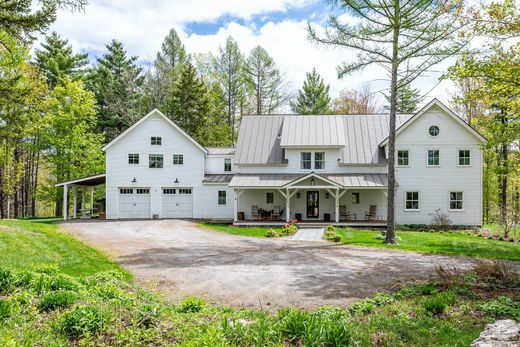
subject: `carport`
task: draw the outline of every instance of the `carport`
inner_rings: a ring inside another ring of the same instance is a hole
[[[73,218],[77,218],[77,203],[78,189],[82,189],[82,208],[85,212],[90,211],[90,216],[92,216],[94,201],[94,187],[100,185],[105,184],[106,180],[106,173],[95,175],[59,183],[54,186],[58,187],[63,186],[63,216],[64,220],[68,220],[68,191],[69,187],[72,188],[73,194]],[[85,197],[87,192],[91,193],[90,194],[90,201],[89,208],[85,209]],[[83,213],[84,216],[87,213]]]

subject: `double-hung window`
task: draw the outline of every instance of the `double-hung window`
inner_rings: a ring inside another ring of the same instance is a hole
[[[312,159],[311,152],[302,152],[301,155],[301,169],[305,170],[309,170],[311,169]]]
[[[438,150],[428,150],[427,165],[430,166],[439,166],[440,164],[440,151]]]
[[[408,210],[418,210],[419,208],[419,192],[406,192],[406,196],[405,209]]]
[[[227,172],[231,172],[232,167],[232,163],[231,158],[225,158],[224,161],[224,171]]]
[[[150,154],[149,157],[149,168],[163,168],[163,155],[161,154]]]
[[[471,164],[471,159],[470,150],[459,150],[458,153],[458,165],[461,166],[470,166]]]
[[[128,154],[128,164],[136,165],[139,164],[139,154],[137,154],[131,153],[133,154]]]
[[[314,166],[315,170],[321,170],[325,169],[325,153],[323,152],[315,152],[314,155]]]
[[[450,192],[450,210],[463,210],[463,192]]]
[[[226,205],[227,196],[227,192],[225,191],[218,191],[218,205]]]
[[[397,161],[397,165],[400,166],[408,166],[409,164],[409,151],[407,150],[398,150]]]
[[[162,139],[163,138],[159,137],[152,136],[151,139],[151,145],[162,145]]]
[[[173,164],[176,165],[183,165],[184,161],[183,158],[183,154],[173,154]]]

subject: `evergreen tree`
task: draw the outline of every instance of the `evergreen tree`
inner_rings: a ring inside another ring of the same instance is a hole
[[[142,116],[142,101],[143,94],[142,90],[143,80],[141,73],[141,68],[137,66],[135,62],[138,57],[128,57],[121,41],[113,40],[106,47],[109,51],[99,59],[97,65],[93,70],[87,81],[88,87],[94,94],[97,101],[99,118],[98,121],[98,130],[105,133],[106,140],[110,140],[114,138],[136,121]]]
[[[67,77],[74,79],[81,76],[84,71],[83,69],[88,63],[88,54],[74,54],[71,46],[66,39],[62,39],[55,31],[45,37],[45,42],[42,43],[42,48],[35,51],[36,57],[36,65],[43,71],[47,78],[47,82],[52,90],[60,81]]]
[[[301,90],[298,91],[298,96],[295,102],[291,102],[291,107],[294,113],[303,115],[310,114],[326,114],[330,113],[330,105],[331,99],[329,95],[329,91],[330,85],[324,83],[323,79],[317,72],[315,68],[313,68],[312,72],[306,74],[306,79]]]
[[[257,46],[251,51],[246,63],[246,71],[248,75],[248,81],[252,88],[253,92],[253,100],[256,114],[269,114],[273,112],[285,103],[288,98],[285,88],[285,84],[281,72],[276,66],[273,60],[262,46]]]
[[[195,69],[191,63],[186,63],[179,78],[175,83],[173,87],[173,92],[167,103],[167,112],[175,123],[191,136],[202,144],[206,143],[204,133],[207,124],[208,116],[211,110],[210,99],[208,94],[208,90],[204,82],[198,77]]]
[[[396,111],[397,113],[408,114],[415,113],[418,105],[424,98],[418,89],[413,89],[407,84],[397,90],[397,100]],[[391,99],[390,95],[385,95],[385,98],[389,104],[385,108],[386,110],[390,110],[390,105]]]

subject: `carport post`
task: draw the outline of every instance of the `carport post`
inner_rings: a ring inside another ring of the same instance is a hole
[[[94,186],[90,187],[90,204],[89,208],[92,210],[93,209],[94,197],[94,187],[92,187]]]
[[[67,199],[68,191],[68,185],[66,184],[64,184],[63,189],[64,189],[63,194],[64,192],[63,201],[63,216],[64,220],[67,220],[68,208],[68,203]]]
[[[77,215],[77,186],[73,185],[73,218],[76,219]]]

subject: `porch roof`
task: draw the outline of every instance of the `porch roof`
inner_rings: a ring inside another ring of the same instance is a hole
[[[387,174],[373,173],[336,174],[320,174],[313,173],[309,174],[236,174],[231,180],[228,187],[237,188],[283,188],[294,181],[313,175],[335,183],[344,188],[385,188],[388,184]],[[292,187],[296,188],[299,186],[295,185]]]
[[[91,186],[95,186],[103,184],[105,184],[106,179],[106,175],[105,173],[101,173],[96,175],[85,177],[80,178],[64,182],[57,183],[55,186],[76,185]]]
[[[203,181],[203,183],[215,183],[224,184],[229,183],[232,179],[233,178],[233,174],[205,174]]]

